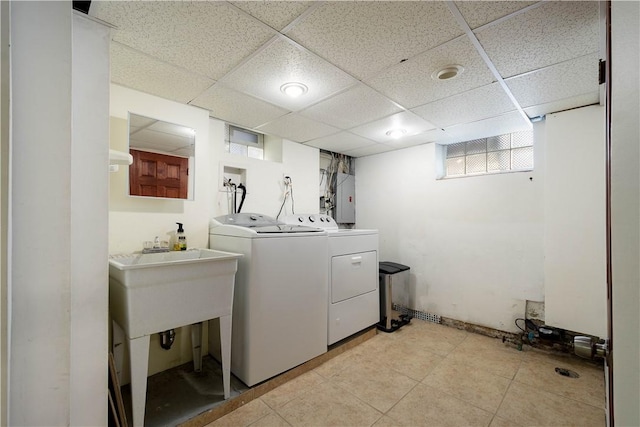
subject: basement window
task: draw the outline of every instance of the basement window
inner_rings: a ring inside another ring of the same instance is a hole
[[[534,166],[533,131],[518,132],[483,138],[442,146],[444,165],[444,178],[500,173],[514,171],[532,171]]]
[[[264,136],[263,134],[247,130],[242,128],[227,124],[226,126],[225,145],[226,151],[232,154],[236,154],[246,157],[264,160]]]

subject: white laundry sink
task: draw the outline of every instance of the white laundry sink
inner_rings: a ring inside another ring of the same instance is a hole
[[[110,310],[113,319],[122,327],[129,338],[134,338],[230,314],[233,300],[233,288],[238,258],[242,255],[207,249],[190,249],[192,250],[160,253],[117,255],[110,256],[109,263],[110,284],[109,288]]]
[[[188,251],[141,254],[113,255],[109,257],[109,305],[112,318],[123,329],[129,345],[130,355],[133,419],[133,426],[144,425],[144,416],[150,335],[156,333],[192,324],[192,345],[194,353],[194,368],[201,366],[201,322],[211,319],[220,318],[224,397],[228,399],[230,391],[230,358],[231,324],[235,276],[239,254],[207,249],[192,249]]]

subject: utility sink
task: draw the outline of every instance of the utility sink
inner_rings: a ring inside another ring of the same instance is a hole
[[[225,398],[229,397],[229,374],[231,323],[235,277],[238,259],[243,255],[209,249],[192,249],[185,251],[141,254],[111,255],[109,259],[109,305],[112,318],[123,329],[130,348],[132,397],[133,403],[133,425],[143,425],[148,363],[149,335],[188,325],[196,325],[192,330],[192,346],[194,350],[194,364],[196,371],[201,364],[200,344],[201,340],[201,322],[220,317],[220,328],[224,392]]]
[[[190,249],[192,250],[160,253],[117,255],[110,256],[109,263],[110,286],[109,290],[110,310],[113,319],[122,327],[129,338],[134,338],[230,314],[233,300],[233,289],[238,258],[242,255],[207,249]]]

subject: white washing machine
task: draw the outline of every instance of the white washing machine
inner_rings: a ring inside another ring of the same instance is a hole
[[[214,218],[210,223],[209,248],[244,254],[238,261],[236,277],[232,321],[231,371],[248,386],[252,386],[305,362],[327,351],[327,279],[328,271],[326,255],[328,248],[327,232],[317,228],[287,225],[274,219],[260,214],[242,213]],[[210,335],[210,348],[215,351],[218,340]]]
[[[299,214],[287,216],[284,220],[285,223],[302,225],[321,228],[328,232],[328,275],[329,279],[328,312],[328,344],[331,345],[380,321],[378,261],[378,230],[366,229],[340,229],[332,217],[320,214]]]

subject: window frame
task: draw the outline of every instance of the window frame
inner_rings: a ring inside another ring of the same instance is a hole
[[[225,145],[225,149],[227,153],[238,155],[249,158],[264,160],[265,153],[264,140],[264,135],[261,133],[243,128],[238,126],[226,123],[225,128],[226,126]],[[254,144],[254,142],[233,138],[234,131],[238,131],[240,133],[251,135],[255,135],[257,140]],[[239,150],[232,151],[232,145],[240,146],[248,147],[240,153]],[[259,154],[258,156],[249,154],[253,151],[250,149],[258,150]]]
[[[533,131],[529,130],[497,135],[445,145],[441,145],[441,163],[442,171],[438,179],[450,179],[477,176],[533,171],[535,167],[535,144]],[[530,162],[521,167],[514,167],[514,155],[529,151]],[[462,160],[463,173],[451,174],[449,161],[455,159],[457,164]],[[479,159],[484,156],[484,167],[470,170],[469,157]],[[508,158],[508,167],[500,167],[500,156]],[[451,149],[456,149],[452,156]],[[509,137],[505,145],[505,137]],[[491,167],[491,163],[499,167]],[[492,161],[489,157],[496,157]]]

